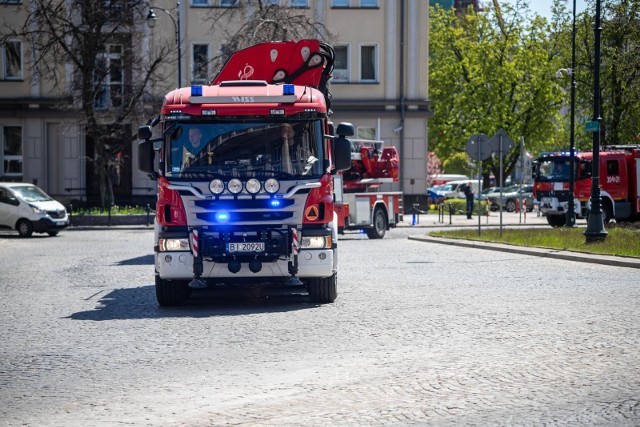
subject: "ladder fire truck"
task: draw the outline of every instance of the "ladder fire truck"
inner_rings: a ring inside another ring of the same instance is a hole
[[[399,157],[396,147],[384,145],[382,141],[351,139],[353,146],[350,169],[334,176],[335,207],[338,218],[338,226],[341,233],[345,230],[364,230],[370,239],[382,239],[389,228],[395,227],[403,218],[402,192],[380,191],[380,185],[387,183],[397,182],[399,174]]]
[[[158,195],[155,226],[155,283],[157,300],[162,307],[183,304],[194,289],[227,285],[269,282],[306,287],[311,300],[320,303],[332,303],[337,295],[337,251],[338,217],[334,215],[333,176],[351,166],[351,142],[345,137],[354,135],[353,125],[338,124],[335,137],[328,118],[330,97],[327,84],[333,67],[334,53],[330,46],[316,40],[301,40],[296,42],[272,42],[259,44],[234,53],[210,84],[176,89],[165,96],[160,115],[138,130],[139,169],[158,181]],[[160,124],[160,136],[153,139],[152,128]]]
[[[549,224],[553,227],[565,225],[569,198],[573,196],[576,218],[586,218],[589,213],[592,181],[591,177],[593,157],[593,152],[574,153],[574,195],[569,193],[570,156],[568,152],[545,153],[535,161],[534,184],[534,194],[539,204],[540,212],[545,215]],[[599,165],[603,220],[606,225],[612,219],[621,220],[640,219],[640,144],[630,146],[607,146],[599,154],[600,163]]]

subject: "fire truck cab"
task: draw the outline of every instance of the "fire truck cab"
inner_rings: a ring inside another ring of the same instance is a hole
[[[337,295],[337,223],[334,213],[332,176],[350,167],[351,143],[345,137],[353,135],[353,126],[343,123],[336,128],[337,137],[332,135],[328,120],[330,96],[327,87],[333,63],[333,49],[315,39],[302,41],[263,43],[235,53],[209,85],[178,88],[165,96],[160,116],[139,129],[139,169],[148,173],[159,183],[155,227],[155,280],[157,300],[161,306],[181,305],[195,289],[224,285],[266,282],[305,286],[312,301],[323,303],[333,302]],[[160,136],[153,138],[152,128],[158,124]]]

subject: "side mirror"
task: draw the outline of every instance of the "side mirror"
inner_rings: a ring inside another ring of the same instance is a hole
[[[154,150],[154,146],[152,141],[148,139],[144,139],[143,141],[138,144],[138,167],[139,171],[144,172],[150,174],[154,172],[154,161],[155,155]]]
[[[342,135],[335,139],[333,149],[334,155],[334,159],[335,171],[342,171],[347,170],[351,168],[351,160],[352,146],[351,142]]]
[[[343,122],[338,125],[336,132],[337,135],[343,137],[350,137],[355,135],[355,129],[353,125],[351,123]]]
[[[139,127],[137,135],[138,135],[138,139],[142,140],[146,140],[151,139],[152,135],[152,133],[151,126],[146,125],[144,126]]]

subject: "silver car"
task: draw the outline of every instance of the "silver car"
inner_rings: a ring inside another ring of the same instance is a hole
[[[499,192],[493,192],[488,195],[492,210],[499,210],[500,206],[508,212],[515,212],[517,207],[521,202],[526,205],[527,212],[531,212],[534,208],[533,185],[523,185],[522,188],[518,185],[513,185],[503,189],[501,200]]]

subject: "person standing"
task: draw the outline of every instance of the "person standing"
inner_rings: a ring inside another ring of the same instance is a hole
[[[464,186],[463,191],[466,201],[466,209],[467,219],[471,219],[472,217],[473,208],[474,204],[474,196],[475,192],[473,190],[472,183],[468,182],[466,186]]]

